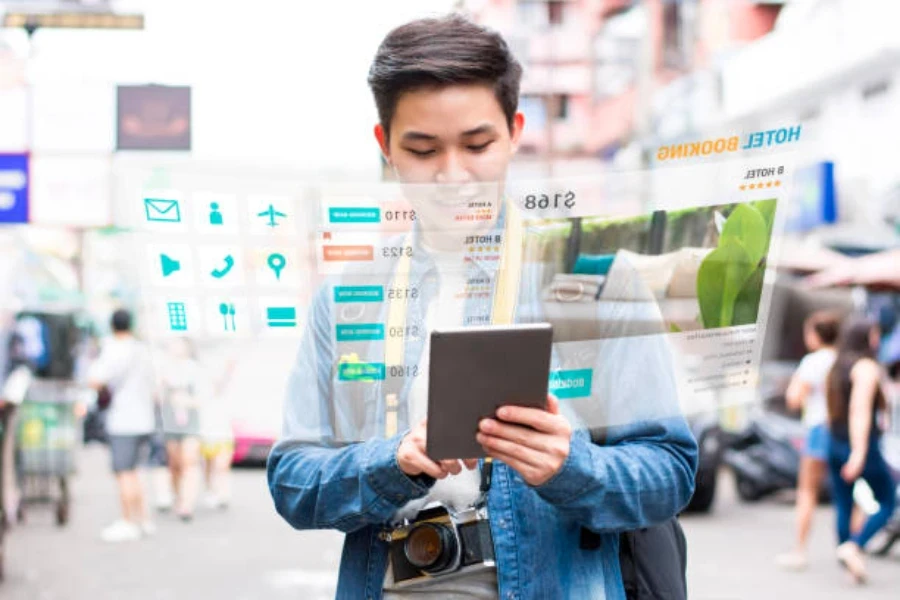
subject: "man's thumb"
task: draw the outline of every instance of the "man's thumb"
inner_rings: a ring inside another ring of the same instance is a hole
[[[558,399],[552,394],[548,394],[547,410],[552,414],[560,414],[560,408]]]

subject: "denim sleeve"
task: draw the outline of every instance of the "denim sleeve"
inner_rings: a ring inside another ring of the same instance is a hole
[[[612,427],[607,430],[607,445],[601,446],[593,443],[584,428],[573,433],[569,455],[560,470],[551,480],[536,488],[538,494],[565,515],[594,531],[623,531],[645,527],[662,522],[678,514],[689,501],[693,493],[698,454],[696,442],[682,417],[671,418]]]
[[[401,471],[396,460],[396,453],[403,433],[388,439],[375,439],[338,448],[282,442],[271,453],[267,467],[269,486],[278,513],[296,529],[337,529],[343,532],[351,532],[368,525],[387,524],[396,511],[412,499],[424,496],[433,483],[430,477],[410,477]]]
[[[311,308],[303,340],[290,376],[284,410],[284,435],[270,455],[267,467],[268,485],[278,513],[294,527],[300,529],[319,529],[334,528],[348,533],[366,525],[387,523],[395,512],[410,500],[425,495],[434,481],[428,477],[410,477],[401,471],[396,460],[397,449],[404,434],[352,443],[341,442],[340,430],[344,408],[334,394],[331,377],[336,358],[332,340],[331,316],[327,293],[328,286],[323,286]]]

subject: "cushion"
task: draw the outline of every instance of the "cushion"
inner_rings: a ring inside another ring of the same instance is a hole
[[[573,270],[573,274],[607,275],[615,258],[615,254],[601,254],[597,255],[585,254],[580,254],[577,258]]]

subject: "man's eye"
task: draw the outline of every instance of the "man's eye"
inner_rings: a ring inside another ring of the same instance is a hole
[[[479,145],[472,145],[466,146],[470,151],[477,152],[481,152],[487,149],[487,147],[494,141],[489,141]]]
[[[421,157],[426,157],[431,155],[435,153],[435,150],[431,149],[427,150],[419,150],[410,148],[406,148],[406,150],[414,155]]]

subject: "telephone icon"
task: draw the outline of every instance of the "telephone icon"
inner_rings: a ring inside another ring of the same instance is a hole
[[[224,261],[224,266],[221,268],[212,270],[211,275],[215,278],[220,279],[226,276],[230,272],[234,265],[234,259],[230,254],[225,256]]]

